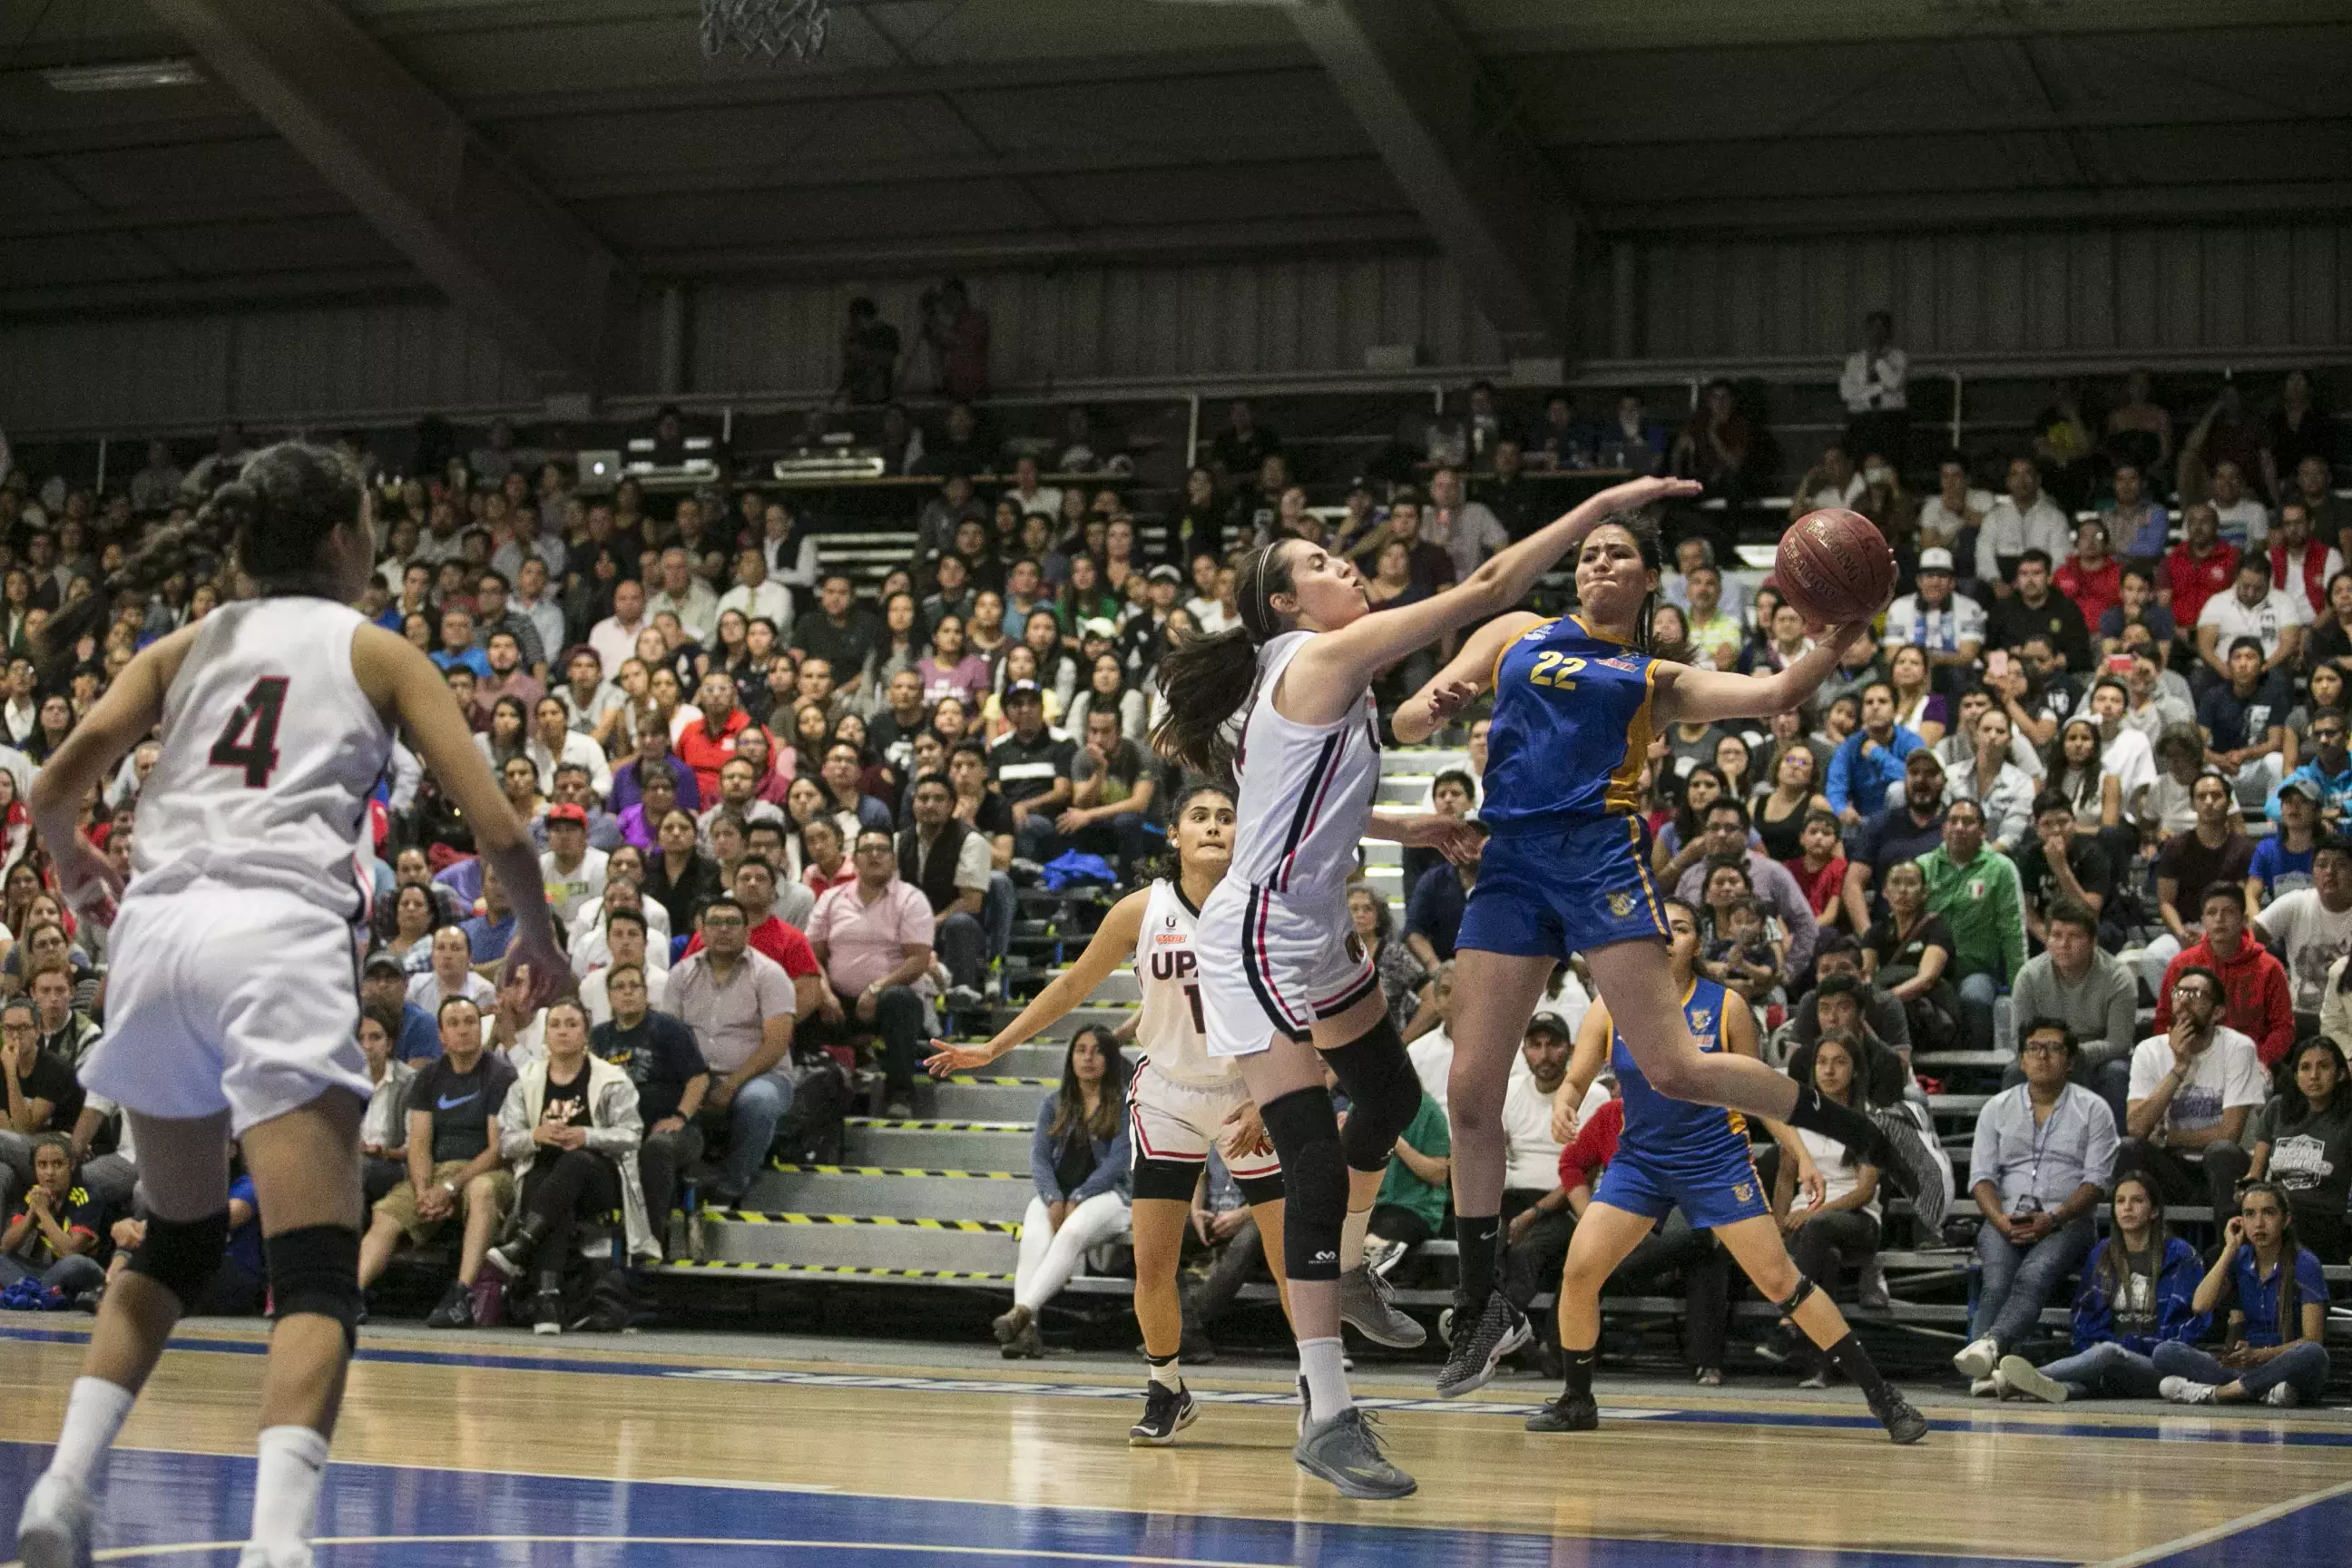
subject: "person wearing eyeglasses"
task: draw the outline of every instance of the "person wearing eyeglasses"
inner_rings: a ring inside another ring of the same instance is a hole
[[[1952,1360],[1972,1384],[1990,1379],[2008,1350],[2032,1332],[2053,1289],[2075,1272],[2095,1238],[2093,1216],[2116,1165],[2118,1141],[2113,1111],[2096,1093],[2069,1080],[2080,1047],[2071,1028],[2059,1019],[2039,1016],[2024,1026],[2018,1058],[2026,1080],[1993,1097],[1979,1113],[1971,1154],[1973,1196],[1983,1219],[1976,1241],[1982,1272],[1968,1343]]]
[[[2116,1159],[2116,1172],[2136,1171],[2147,1174],[2168,1203],[2210,1202],[2218,1215],[2236,1212],[2236,1185],[2248,1173],[2251,1158],[2239,1143],[2252,1112],[2266,1100],[2267,1082],[2253,1039],[2221,1023],[2223,981],[2210,969],[2188,966],[2172,974],[2168,1032],[2143,1040],[2134,1048],[2124,1139]]]
[[[808,935],[825,983],[814,1022],[820,1037],[831,1043],[878,1036],[885,1077],[886,1115],[898,1119],[911,1114],[932,993],[935,921],[929,901],[919,889],[900,879],[893,839],[883,830],[859,832],[854,850],[855,879],[825,891],[809,918]]]

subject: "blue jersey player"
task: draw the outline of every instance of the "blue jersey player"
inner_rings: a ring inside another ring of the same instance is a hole
[[[1645,645],[1660,563],[1654,527],[1622,511],[1592,521],[1576,546],[1579,613],[1551,621],[1521,612],[1487,622],[1436,679],[1400,708],[1393,723],[1402,741],[1419,741],[1490,684],[1495,693],[1481,816],[1492,835],[1459,931],[1449,1101],[1461,1272],[1454,1342],[1437,1391],[1449,1398],[1484,1384],[1501,1358],[1529,1336],[1525,1320],[1494,1285],[1506,1149],[1501,1115],[1511,1064],[1531,1013],[1556,964],[1580,952],[1646,1080],[1668,1096],[1737,1110],[1807,1129],[1868,1152],[1883,1170],[1890,1162],[1884,1137],[1869,1120],[1747,1057],[1699,1049],[1670,984],[1664,900],[1650,874],[1648,836],[1636,806],[1651,742],[1672,723],[1761,716],[1798,706],[1820,686],[1868,622],[1838,626],[1780,673],[1756,677],[1704,670],[1651,657]]]
[[[1668,1097],[1649,1079],[1603,1000],[1587,1012],[1557,1105],[1577,1105],[1606,1059],[1620,1086],[1624,1119],[1618,1146],[1573,1234],[1557,1300],[1561,1350],[1570,1378],[1563,1394],[1527,1422],[1529,1431],[1588,1431],[1599,1421],[1589,1382],[1601,1327],[1599,1299],[1602,1284],[1673,1207],[1680,1206],[1693,1228],[1710,1229],[1761,1292],[1866,1393],[1872,1408],[1898,1444],[1916,1442],[1927,1425],[1903,1395],[1886,1384],[1827,1292],[1811,1290],[1790,1257],[1750,1152],[1748,1131],[1739,1112]],[[1698,944],[1696,914],[1678,899],[1662,901],[1671,994],[1701,1054],[1755,1059],[1756,1025],[1747,1003],[1694,971]],[[1805,1176],[1818,1200],[1818,1172]]]

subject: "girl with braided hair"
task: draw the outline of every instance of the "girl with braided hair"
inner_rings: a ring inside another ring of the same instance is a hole
[[[88,911],[116,899],[106,1032],[80,1069],[86,1088],[123,1106],[136,1135],[150,1211],[145,1237],[104,1301],[47,1469],[27,1495],[19,1524],[18,1555],[36,1568],[89,1562],[94,1485],[108,1451],[180,1316],[199,1300],[222,1258],[229,1224],[226,1145],[238,1139],[259,1198],[276,1321],[265,1377],[253,1527],[239,1568],[301,1568],[359,1310],[360,1123],[372,1085],[356,1040],[357,996],[350,976],[370,902],[362,847],[368,795],[388,764],[399,726],[472,822],[484,858],[515,890],[540,885],[538,856],[492,777],[442,676],[417,648],[351,610],[370,573],[373,536],[363,485],[337,451],[289,442],[260,451],[189,521],[156,529],[96,592],[63,605],[43,633],[51,657],[96,631],[116,597],[144,595],[208,558],[225,560],[258,591],[163,637],[140,653],[48,759],[32,788],[31,812],[68,900]],[[129,886],[76,826],[78,805],[136,743],[160,727],[161,754],[142,793]],[[508,974],[543,1005],[569,976],[542,900],[520,900]],[[456,1195],[415,1175],[419,1213],[446,1215]]]

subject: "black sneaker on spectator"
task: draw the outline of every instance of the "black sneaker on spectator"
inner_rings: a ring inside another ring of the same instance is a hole
[[[474,1326],[472,1292],[465,1284],[453,1280],[440,1301],[426,1318],[426,1326],[440,1329],[466,1328]]]
[[[553,1277],[543,1277],[539,1289],[533,1296],[530,1310],[535,1334],[556,1335],[563,1331],[564,1304],[560,1280]]]
[[[1154,1381],[1148,1384],[1146,1410],[1142,1417],[1130,1429],[1130,1446],[1166,1446],[1172,1443],[1176,1433],[1192,1423],[1198,1414],[1197,1403],[1188,1388],[1172,1388]]]
[[[1015,857],[1008,864],[1008,873],[1013,882],[1018,886],[1024,887],[1034,886],[1042,876],[1043,867],[1039,862],[1025,857]]]

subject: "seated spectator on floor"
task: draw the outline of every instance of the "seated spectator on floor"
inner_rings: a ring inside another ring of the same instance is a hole
[[[2333,836],[2323,838],[2314,849],[2313,887],[2284,896],[2261,910],[2254,920],[2257,935],[2276,952],[2287,969],[2299,1027],[2306,1033],[2315,1026],[2332,965],[2352,950],[2352,841]]]
[[[2168,1031],[2139,1042],[2133,1055],[2123,1144],[2117,1157],[2116,1170],[2147,1172],[2169,1203],[2209,1202],[2217,1215],[2231,1213],[2235,1185],[2246,1174],[2250,1159],[2239,1143],[2252,1111],[2267,1100],[2266,1082],[2252,1039],[2220,1023],[2222,984],[2210,969],[2185,967],[2172,976]]]
[[[506,1098],[499,1119],[499,1150],[518,1185],[518,1214],[508,1237],[486,1255],[489,1265],[508,1280],[537,1278],[527,1313],[539,1333],[556,1333],[564,1326],[563,1276],[572,1257],[574,1225],[620,1210],[629,1258],[644,1263],[660,1258],[638,1173],[637,1156],[644,1131],[636,1089],[628,1074],[589,1050],[590,1021],[576,999],[562,998],[548,1005],[543,1021],[544,1053],[527,1065]]]
[[[1710,804],[1704,814],[1704,859],[1681,874],[1674,895],[1696,908],[1705,900],[1710,867],[1718,858],[1735,858],[1745,867],[1750,890],[1784,931],[1783,977],[1802,975],[1810,970],[1821,931],[1810,900],[1788,868],[1751,844],[1748,807],[1727,795]]]
[[[953,812],[953,788],[946,777],[934,773],[916,779],[910,787],[914,824],[898,836],[895,855],[898,866],[927,900],[934,920],[933,942],[953,982],[946,1001],[951,1011],[971,1011],[983,1004],[980,988],[986,973],[989,942],[982,920],[993,873],[988,838],[956,817]]]
[[[79,1184],[68,1139],[60,1133],[44,1132],[31,1140],[30,1163],[33,1179],[0,1233],[0,1288],[13,1287],[26,1279],[38,1281],[45,1289],[62,1291],[68,1300],[103,1285],[106,1272],[96,1256],[107,1241],[111,1221],[99,1201]]]
[[[2222,677],[2206,686],[2198,704],[2198,721],[2207,744],[2209,763],[2231,782],[2238,805],[2259,809],[2284,778],[2284,721],[2292,700],[2283,678],[2263,671],[2259,641],[2242,636],[2231,644]]]
[[[1877,1167],[1857,1160],[1846,1146],[1807,1129],[1794,1131],[1822,1178],[1819,1194],[1799,1183],[1792,1161],[1778,1161],[1770,1203],[1786,1239],[1790,1256],[1804,1278],[1833,1292],[1843,1267],[1865,1268],[1876,1256],[1882,1230]],[[1862,1102],[1859,1058],[1864,1049],[1860,1037],[1848,1028],[1826,1028],[1811,1051],[1809,1079],[1822,1098],[1851,1108]],[[1826,1387],[1832,1372],[1827,1357],[1785,1322],[1778,1326],[1785,1358],[1801,1342],[1812,1366],[1805,1385]],[[1850,988],[1843,999],[1852,1005]]]
[[[1369,1219],[1364,1260],[1370,1272],[1390,1278],[1416,1246],[1439,1235],[1449,1202],[1451,1165],[1450,1132],[1445,1107],[1424,1090],[1415,1118],[1398,1137]]]
[[[1901,1043],[1886,1031],[1891,1023],[1875,1002],[1864,1011],[1874,1031],[1901,1052],[1907,1066],[1912,1049],[1947,1047],[1958,1035],[1958,999],[1951,973],[1956,943],[1948,922],[1927,908],[1925,875],[1916,862],[1902,861],[1888,868],[1885,879],[1886,913],[1868,927],[1859,945],[1860,971],[1875,990],[1895,1000],[1906,1019]],[[1816,961],[1817,974],[1826,975],[1827,942]]]
[[[394,1055],[394,1042],[402,1022],[401,1014],[393,1007],[372,1002],[362,1004],[357,1034],[371,1084],[371,1096],[361,1124],[363,1194],[371,1205],[398,1184],[405,1174],[406,1102],[415,1069]]]
[[[2191,968],[2204,969],[2221,977],[2223,999],[2219,1021],[2252,1040],[2263,1068],[2272,1068],[2284,1058],[2296,1036],[2287,973],[2279,960],[2249,935],[2243,884],[2217,880],[2205,890],[2201,902],[2202,923],[2200,940],[2170,960],[2157,994],[2154,1026],[2160,1035],[2171,1029],[2173,985],[2179,974]]]
[[[2347,1245],[2347,1202],[2352,1202],[2352,1092],[2341,1047],[2325,1036],[2304,1038],[2291,1050],[2283,1067],[2284,1088],[2254,1113],[2242,1140],[2250,1155],[2249,1179],[2269,1182],[2282,1189],[2301,1241],[2327,1265],[2352,1261]]]
[[[1944,918],[1955,934],[1954,964],[1962,1031],[1969,1048],[1981,1051],[1992,1048],[1994,1004],[2002,983],[2020,974],[2025,961],[2024,931],[2017,870],[2011,862],[1985,846],[1984,816],[1974,800],[1955,800],[1945,813],[1942,844],[1919,860],[1930,910]]]
[[[1042,1357],[1035,1315],[1075,1276],[1087,1250],[1123,1233],[1129,1226],[1129,1153],[1126,1063],[1108,1030],[1089,1025],[1075,1033],[1066,1055],[1060,1086],[1042,1102],[1033,1132],[1030,1163],[1034,1189],[1023,1222],[1012,1306],[993,1321],[994,1333],[1005,1359]]]
[[[78,1179],[116,1216],[131,1213],[137,1203],[138,1174],[134,1138],[130,1122],[118,1103],[100,1095],[87,1094],[69,1137],[71,1152],[78,1165]],[[111,1150],[98,1152],[111,1136]]]
[[[2142,977],[2152,991],[2162,983],[2165,969],[2174,956],[2201,940],[2201,892],[2219,881],[2244,882],[2253,857],[2253,842],[2241,831],[2228,781],[2218,772],[2209,769],[2198,774],[2189,787],[2195,826],[2165,839],[2154,858],[2158,912],[2167,931],[2146,943],[2140,962]]]
[[[2073,1030],[2053,1018],[2033,1018],[2021,1029],[2018,1058],[2025,1081],[1993,1097],[1979,1112],[1971,1152],[1972,1193],[1982,1220],[1976,1237],[1981,1276],[1969,1325],[1970,1342],[1953,1357],[1955,1366],[1971,1380],[1990,1379],[2004,1355],[2032,1334],[2052,1293],[2087,1255],[2095,1237],[2093,1215],[2117,1167],[2118,1149],[2115,1118],[2098,1096],[2068,1080],[2080,1047]]]
[[[649,994],[647,972],[634,962],[616,962],[604,972],[612,1016],[590,1029],[590,1050],[623,1072],[635,1087],[644,1131],[638,1155],[638,1170],[656,1242],[663,1242],[681,1173],[701,1159],[707,1144],[698,1120],[712,1079],[693,1032],[674,1016],[656,1010]]]
[[[72,1067],[62,1058],[41,1049],[37,1010],[32,1000],[12,997],[0,1011],[0,1205],[29,1190],[36,1183],[33,1157],[35,1142],[47,1134],[68,1134],[75,1128],[86,1100]]]
[[[1871,680],[1861,691],[1861,728],[1843,742],[1831,758],[1824,791],[1831,808],[1848,827],[1857,826],[1881,811],[1881,804],[1891,788],[1904,778],[1908,755],[1924,748],[1918,733],[1896,722],[1894,687],[1883,680]]]
[[[1475,888],[1487,834],[1482,824],[1472,822],[1467,847],[1469,858],[1458,864],[1449,862],[1432,868],[1409,891],[1404,932],[1405,945],[1425,970],[1453,961],[1456,939],[1470,891]]]
[[[1801,1083],[1814,1080],[1820,1042],[1833,1034],[1847,1037],[1852,1078],[1858,1083],[1862,1104],[1889,1107],[1901,1100],[1913,1082],[1906,1054],[1876,1033],[1865,1006],[1875,1020],[1886,1020],[1892,998],[1847,969],[1824,975],[1800,1005],[1811,1008],[1811,1038],[1803,1027],[1790,1031],[1794,1045],[1785,1067],[1789,1076]],[[1895,1020],[1903,1017],[1898,1004],[1892,1011]]]
[[[2161,1377],[2159,1394],[2169,1402],[2187,1404],[2253,1402],[2283,1406],[2320,1403],[2330,1364],[2324,1341],[2329,1293],[2320,1260],[2300,1243],[2283,1192],[2268,1182],[2246,1187],[2214,1261],[2194,1290],[2191,1305],[2202,1315],[2227,1314],[2223,1348],[2218,1356],[2189,1343],[2171,1340],[2157,1345],[2151,1358]]]
[[[1042,690],[1033,682],[1014,682],[1003,694],[1002,708],[1012,728],[989,749],[990,776],[1012,814],[1017,855],[1043,865],[1058,852],[1058,818],[1073,799],[1076,746],[1070,737],[1045,725]]]
[[[833,889],[819,899],[807,932],[824,981],[815,1023],[817,1038],[832,1044],[878,1036],[885,1079],[886,1114],[900,1119],[911,1114],[928,1015],[936,924],[920,891],[899,879],[892,840],[887,833],[864,831],[857,837],[854,880]]]
[[[1183,1327],[1180,1351],[1185,1364],[1205,1364],[1217,1359],[1208,1331],[1229,1310],[1244,1286],[1255,1276],[1273,1278],[1265,1265],[1265,1242],[1252,1209],[1213,1146],[1208,1154],[1193,1196],[1183,1255],[1186,1264],[1206,1258],[1206,1271],[1199,1279],[1183,1281],[1180,1290]]]
[[[424,1245],[453,1219],[463,1225],[457,1275],[426,1321],[428,1327],[469,1328],[478,1321],[473,1290],[490,1244],[513,1205],[514,1181],[501,1164],[498,1145],[498,1115],[518,1075],[507,1061],[484,1050],[480,1009],[461,994],[443,999],[438,1011],[443,1053],[418,1071],[408,1087],[405,1180],[377,1201],[361,1251],[358,1278],[362,1288],[374,1284],[401,1244]]]
[[[792,1104],[797,1082],[791,1059],[797,1005],[794,984],[781,965],[749,946],[749,919],[741,904],[730,895],[714,900],[704,909],[700,933],[707,944],[703,951],[681,959],[668,975],[666,1010],[688,1027],[713,1078],[701,1111],[707,1139],[724,1133],[729,1151],[719,1173],[707,1185],[713,1201],[730,1207],[741,1198],[766,1163],[777,1126]]]
[[[2081,905],[2062,901],[2053,907],[2047,922],[2045,950],[2026,963],[2012,989],[2011,1003],[2016,1017],[2054,1019],[2067,1026],[2080,1047],[2069,1077],[2109,1102],[2118,1126],[2122,1123],[2137,1029],[2137,981],[2128,964],[2100,949],[2095,942],[2096,917]],[[2024,1082],[2021,1068],[2012,1067],[2004,1072],[2004,1089]]]
[[[1165,840],[1153,830],[1150,813],[1156,787],[1152,763],[1136,742],[1121,734],[1117,712],[1103,708],[1087,713],[1083,744],[1073,758],[1071,803],[1055,818],[1056,836],[1068,847],[1111,860],[1124,880],[1134,880],[1140,867]]]
[[[443,1003],[458,996],[472,1001],[478,1012],[495,1005],[496,990],[490,982],[474,971],[470,936],[463,924],[438,927],[433,936],[430,963],[425,972],[409,977],[406,999],[438,1019]]]
[[[2150,1355],[2164,1342],[2193,1342],[2203,1336],[2208,1321],[2191,1304],[2204,1270],[2191,1244],[2167,1232],[2162,1197],[2142,1175],[2125,1174],[2113,1184],[2111,1232],[2094,1247],[2083,1268],[2073,1312],[2073,1353],[2037,1368],[2020,1356],[2004,1355],[1982,1390],[1997,1397],[2011,1392],[2054,1404],[2084,1397],[2156,1398],[2162,1380]]]

